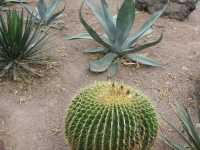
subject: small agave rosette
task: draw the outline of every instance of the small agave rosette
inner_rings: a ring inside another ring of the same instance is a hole
[[[98,82],[84,89],[73,99],[72,103],[67,111],[65,121],[65,132],[66,138],[72,150],[141,150],[145,150],[150,149],[154,142],[154,140],[157,134],[158,124],[155,112],[148,100],[145,96],[131,87],[123,84],[110,82]]]

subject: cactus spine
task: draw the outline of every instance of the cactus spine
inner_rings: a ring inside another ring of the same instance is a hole
[[[74,98],[66,114],[65,123],[65,134],[69,144],[73,150],[145,150],[150,149],[152,145],[157,134],[158,125],[155,112],[145,96],[131,87],[123,84],[108,82],[98,82],[82,90],[79,95]]]

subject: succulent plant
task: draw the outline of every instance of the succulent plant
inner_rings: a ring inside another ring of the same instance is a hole
[[[144,55],[132,54],[133,52],[137,52],[144,49],[155,45],[161,42],[163,35],[161,35],[156,41],[152,41],[148,43],[141,45],[137,44],[138,40],[142,39],[147,31],[150,29],[155,22],[162,14],[166,8],[166,7],[159,11],[155,13],[148,19],[146,21],[141,27],[138,32],[136,32],[130,35],[130,32],[134,23],[135,19],[136,10],[135,9],[135,0],[124,0],[116,16],[112,16],[109,11],[108,6],[106,0],[100,0],[100,6],[96,5],[93,0],[84,0],[81,6],[79,14],[80,20],[87,32],[80,33],[79,35],[71,36],[66,36],[66,40],[87,39],[94,40],[102,46],[102,48],[91,48],[84,51],[90,53],[100,53],[104,56],[98,60],[92,61],[89,63],[89,67],[90,71],[95,72],[104,72],[109,69],[116,70],[117,63],[118,58],[125,58],[131,61],[150,66],[160,66],[160,63],[145,56]],[[100,24],[105,34],[100,35],[96,32],[94,28],[89,25],[86,21],[83,16],[83,8],[84,4],[88,4],[87,5],[95,16],[97,20]]]
[[[28,5],[23,5],[24,7],[27,11],[29,13],[33,15],[33,18],[34,22],[42,25],[49,25],[53,22],[60,16],[61,16],[64,11],[65,7],[57,12],[55,12],[59,4],[62,0],[50,0],[52,1],[48,4],[44,1],[46,0],[37,0],[37,7],[35,8]]]
[[[66,114],[65,123],[65,129],[66,138],[69,144],[73,150],[99,150],[97,149],[106,150],[145,150],[149,149],[152,145],[157,134],[158,125],[156,115],[151,105],[146,97],[138,91],[131,87],[120,83],[112,82],[107,81],[95,83],[84,89],[73,99],[72,103],[68,109]]]
[[[29,16],[25,17],[23,11],[19,12],[15,10],[10,10],[6,13],[5,17],[1,15],[0,18],[0,77],[2,77],[8,75],[13,79],[17,79],[18,73],[21,72],[28,72],[32,74],[32,75],[36,75],[39,76],[39,74],[30,66],[47,63],[48,59],[45,52],[43,48],[44,41],[47,37],[47,33],[41,33],[40,31],[40,27],[38,24],[36,27],[32,21],[32,16]]]
[[[174,130],[185,143],[186,144],[180,144],[175,142],[175,140],[169,138],[165,135],[162,135],[162,138],[165,143],[170,147],[175,150],[199,150],[200,148],[200,132],[195,128],[198,126],[199,128],[200,122],[200,103],[198,103],[197,106],[197,110],[198,122],[196,126],[193,122],[191,116],[188,111],[188,110],[185,106],[177,104],[176,107],[176,113],[177,117],[180,122],[182,129],[182,131],[164,117],[163,118],[168,125]]]

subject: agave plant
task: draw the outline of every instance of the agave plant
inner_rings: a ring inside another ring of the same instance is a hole
[[[177,150],[199,150],[200,148],[200,134],[197,130],[195,125],[194,124],[190,115],[187,108],[181,105],[177,105],[176,114],[180,122],[183,129],[183,132],[179,129],[169,121],[163,117],[163,118],[170,126],[173,130],[177,132],[177,133],[180,137],[185,143],[186,144],[178,144],[172,140],[167,137],[168,136],[163,135],[162,138],[166,144],[170,146],[172,149]],[[198,107],[198,120],[199,118],[198,127],[200,124],[200,107]]]
[[[58,6],[61,1],[62,0],[51,0],[51,2],[52,3],[48,4],[43,0],[38,0],[37,3],[36,7],[32,7],[28,5],[23,5],[24,7],[27,11],[29,13],[33,15],[33,18],[34,22],[38,24],[39,22],[42,25],[49,25],[53,22],[59,17],[61,16],[65,8],[65,7],[61,10],[57,12],[55,12]]]
[[[101,53],[104,55],[101,59],[89,62],[89,67],[90,71],[95,72],[104,72],[108,70],[116,70],[117,66],[117,59],[122,57],[128,59],[129,61],[133,61],[144,65],[153,66],[160,66],[160,63],[145,56],[136,54],[131,54],[133,53],[155,45],[161,41],[163,37],[162,33],[156,41],[152,41],[148,43],[141,45],[137,45],[137,41],[144,37],[144,36],[151,28],[157,19],[161,16],[164,11],[166,7],[159,11],[153,14],[141,27],[138,32],[131,34],[130,33],[135,20],[136,9],[135,8],[135,0],[124,0],[119,10],[117,15],[113,17],[109,11],[108,6],[106,0],[100,0],[100,7],[91,0],[84,0],[81,6],[79,13],[80,21],[86,30],[87,31],[75,36],[66,36],[66,40],[87,39],[93,39],[103,47],[101,48],[93,48],[85,50],[85,52],[90,53]],[[88,24],[84,18],[82,13],[84,4],[85,4],[89,7],[96,18],[102,27],[105,34],[100,35]]]
[[[33,22],[32,21],[32,16],[30,16],[24,17],[24,14],[22,9],[21,13],[16,11],[17,10],[10,10],[7,12],[5,17],[1,16],[0,17],[0,77],[6,76],[7,75],[11,77],[12,77],[12,79],[16,80],[18,76],[18,72],[24,71],[27,73],[32,73],[32,75],[36,75],[39,76],[39,75],[31,66],[35,64],[41,64],[46,63],[47,59],[44,54],[42,49],[41,49],[44,43],[45,38],[47,37],[47,33],[41,33],[40,31],[40,27],[39,25],[35,27]]]

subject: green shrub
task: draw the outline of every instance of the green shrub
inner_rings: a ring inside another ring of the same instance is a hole
[[[145,96],[131,87],[123,84],[118,83],[106,82],[99,82],[82,90],[73,100],[67,112],[65,120],[65,124],[66,132],[65,130],[66,138],[70,145],[73,150],[99,150],[97,149],[106,150],[145,150],[149,149],[152,145],[157,134],[158,125],[155,112]]]
[[[152,41],[148,43],[141,45],[136,42],[141,39],[145,36],[145,33],[149,31],[157,19],[161,16],[164,11],[166,7],[159,11],[155,13],[148,19],[145,22],[141,27],[138,32],[131,34],[130,33],[135,20],[136,11],[135,8],[135,4],[134,0],[124,0],[123,3],[116,16],[113,17],[109,12],[108,6],[105,0],[100,0],[100,6],[96,5],[93,0],[84,0],[81,6],[79,14],[80,18],[80,21],[86,30],[87,31],[75,36],[66,36],[66,40],[87,39],[93,39],[103,47],[99,48],[93,48],[85,50],[85,52],[90,53],[100,53],[104,55],[101,59],[89,62],[89,67],[90,71],[95,72],[104,72],[109,69],[116,70],[118,62],[118,58],[125,58],[131,61],[139,63],[144,65],[157,67],[161,65],[156,61],[144,56],[145,55],[131,54],[155,45],[162,41],[162,34],[156,41]],[[89,25],[86,21],[83,16],[83,7],[85,3],[91,10],[100,24],[105,34],[100,35],[96,32],[94,28]]]
[[[44,41],[47,36],[47,33],[41,33],[40,31],[40,27],[39,25],[35,27],[33,24],[32,20],[32,16],[30,16],[24,17],[24,14],[22,10],[20,14],[16,10],[11,10],[6,13],[5,18],[2,14],[0,17],[0,77],[6,76],[6,75],[11,77],[12,79],[16,80],[18,75],[18,72],[22,72],[22,71],[30,73],[39,76],[39,75],[31,66],[33,65],[42,64],[46,63],[48,59],[47,58],[42,48]]]

